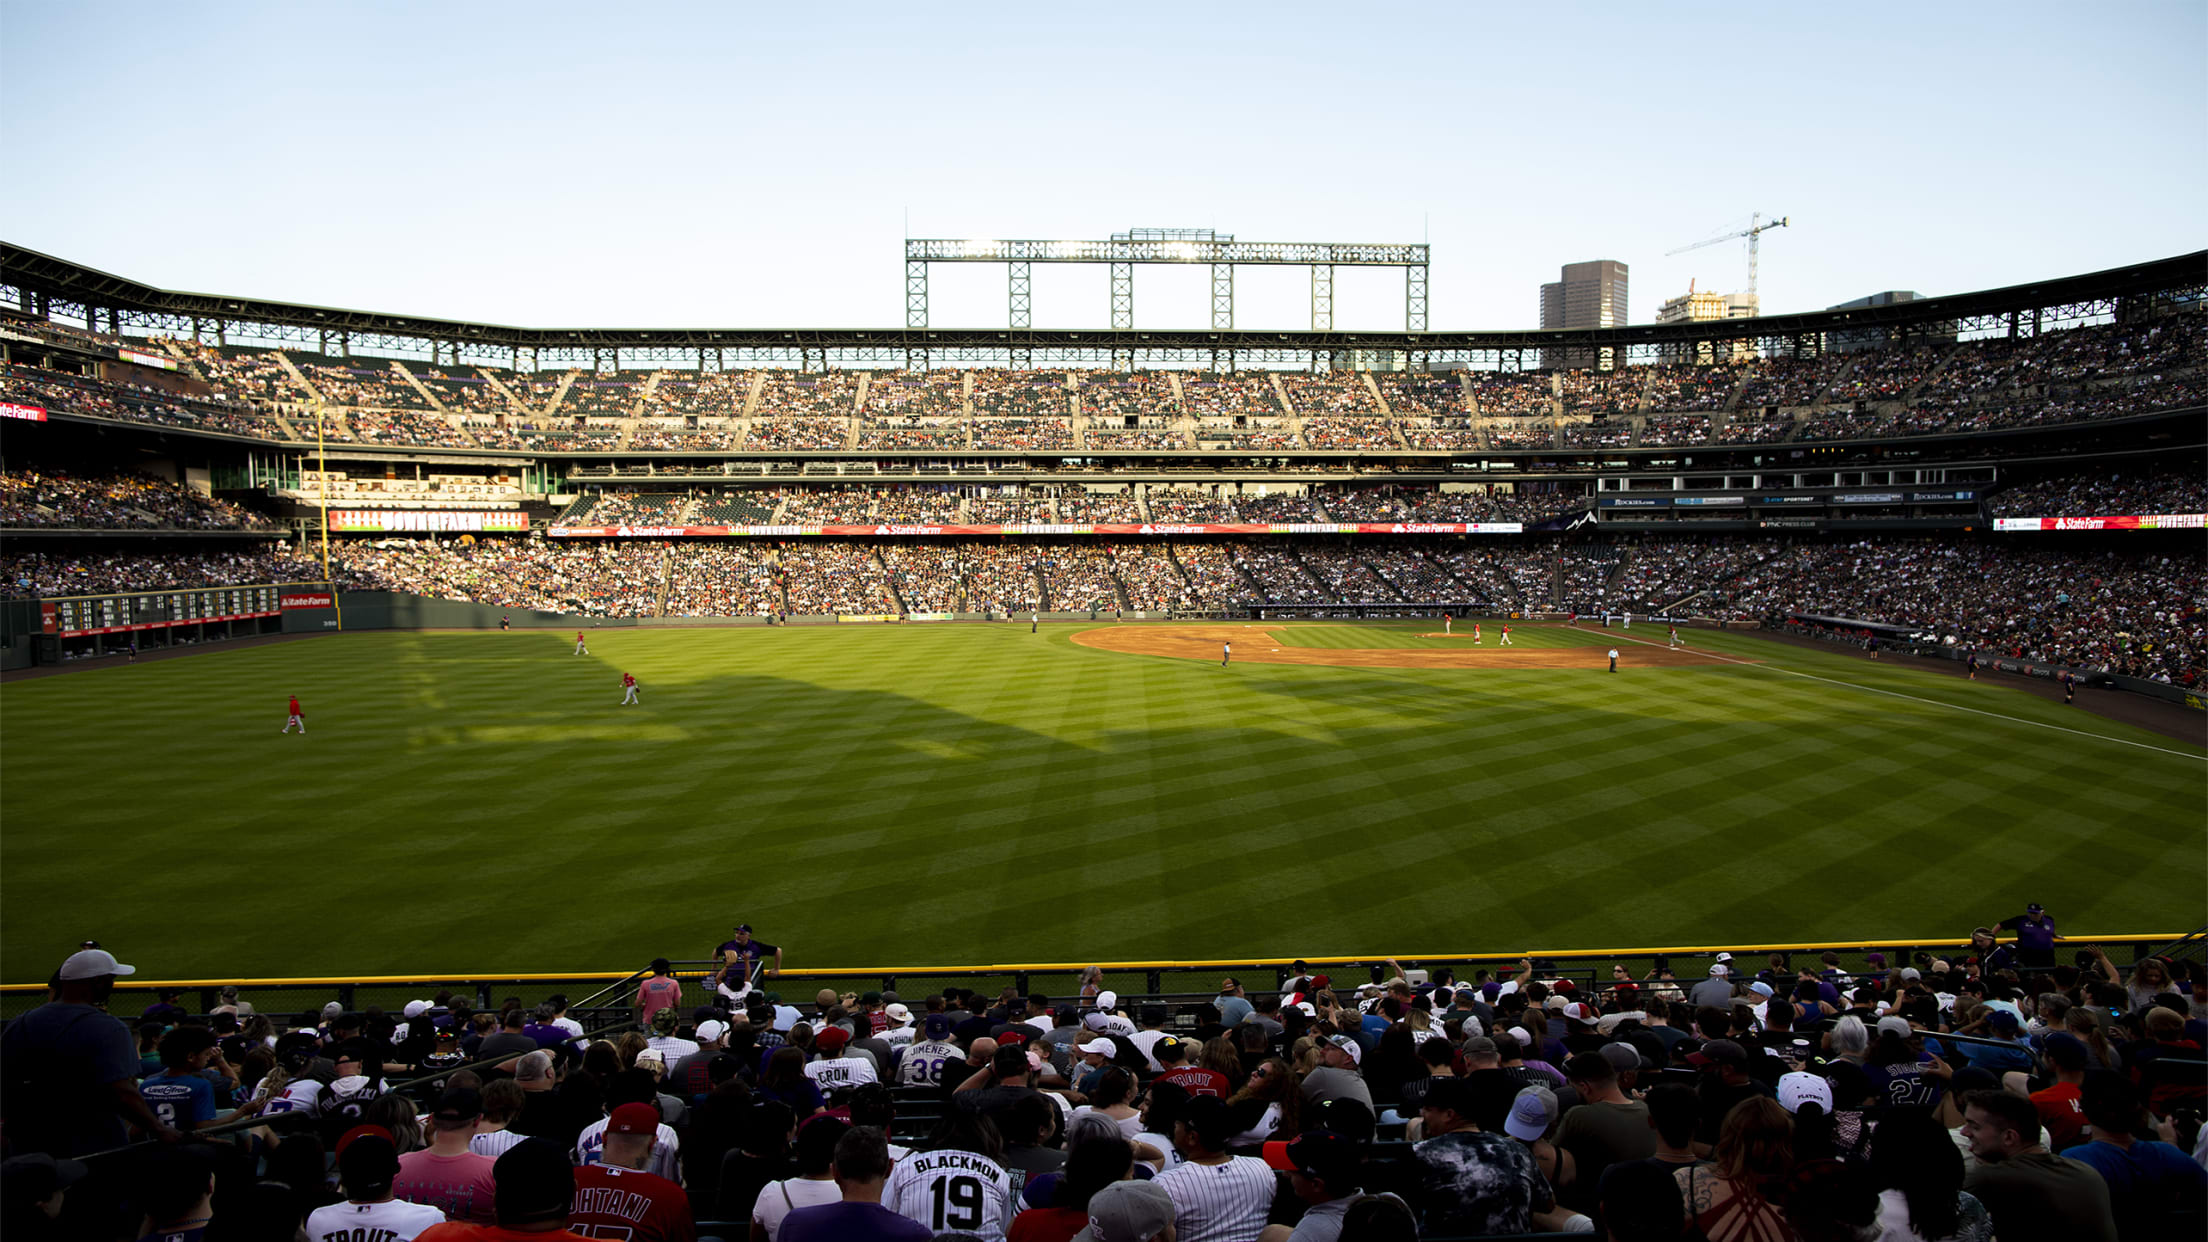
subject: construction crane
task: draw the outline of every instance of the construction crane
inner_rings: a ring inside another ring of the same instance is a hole
[[[1752,299],[1757,293],[1758,254],[1760,235],[1766,231],[1787,226],[1790,218],[1780,217],[1766,224],[1759,212],[1751,216],[1751,228],[1741,231],[1731,232],[1667,252],[1667,257],[1745,237],[1748,244],[1748,278],[1746,292]]]

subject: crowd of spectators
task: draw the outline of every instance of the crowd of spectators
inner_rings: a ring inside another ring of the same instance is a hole
[[[751,372],[663,373],[650,393],[644,394],[637,413],[647,417],[668,417],[689,416],[727,418],[741,414],[753,381]]]
[[[1226,545],[1229,558],[1257,589],[1256,599],[1273,604],[1316,604],[1333,602],[1333,588],[1315,578],[1297,554],[1298,544],[1285,539],[1261,538],[1232,541]]]
[[[1090,372],[1079,375],[1079,410],[1094,419],[1107,419],[1118,422],[1130,415],[1146,421],[1176,418],[1183,410],[1173,387],[1173,377],[1163,372]]]
[[[2061,664],[2193,686],[2208,674],[2208,608],[2198,588],[2208,570],[2198,546],[2184,552],[2065,548],[1920,536],[1876,540],[1798,543],[1774,555],[1716,596],[1734,615],[1750,620],[1796,613],[1857,619],[1911,629],[1941,643],[2042,664]]]
[[[1460,373],[1463,379],[1469,381],[1470,395],[1480,416],[1493,418],[1547,418],[1554,413],[1554,379],[1550,372],[1477,371]]]
[[[1621,610],[1645,613],[1659,612],[1707,590],[1725,590],[1745,572],[1778,552],[1777,540],[1731,536],[1716,536],[1701,538],[1643,538],[1627,544],[1610,603]]]
[[[1035,451],[1070,451],[1077,447],[1071,419],[1066,417],[975,417],[970,424],[972,448],[979,450]]]
[[[1629,422],[1621,420],[1606,420],[1589,423],[1566,424],[1562,428],[1561,445],[1570,448],[1623,448],[1632,445],[1633,429]]]
[[[1896,347],[1890,349],[1867,351],[1847,355],[1850,361],[1846,370],[1828,389],[1825,395],[1828,400],[1846,402],[1875,402],[1897,399],[1908,393],[1938,364],[1940,355],[1929,347]]]
[[[2208,513],[2208,483],[2197,469],[2168,466],[2152,466],[2128,471],[2088,471],[2037,480],[1997,492],[1988,503],[1994,516],[2085,516]]]
[[[1107,491],[1093,490],[1077,485],[1070,485],[1060,489],[1056,503],[1060,521],[1073,524],[1133,524],[1145,521],[1137,495],[1131,488]]]
[[[851,437],[850,421],[842,418],[796,417],[779,418],[756,416],[750,420],[749,432],[743,447],[747,451],[831,451],[845,448]]]
[[[1547,422],[1529,422],[1517,424],[1497,424],[1489,426],[1488,433],[1495,447],[1500,449],[1549,448],[1556,445],[1557,431],[1555,424]]]
[[[0,470],[0,527],[21,528],[243,530],[275,530],[279,524],[243,506],[206,495],[190,487],[130,471],[83,475],[60,470]]]
[[[971,390],[968,399],[973,415],[1002,418],[1056,420],[1068,417],[1072,411],[1072,395],[1065,385],[1065,373],[1058,371],[1011,371],[995,369],[977,369],[971,372]]]
[[[908,612],[947,613],[960,611],[962,604],[962,564],[966,545],[921,544],[886,541],[879,548],[879,554],[894,588]]]
[[[1113,570],[1113,556],[1110,546],[1093,543],[1048,543],[1035,548],[1037,566],[1040,570],[1049,607],[1059,611],[1112,610],[1122,607]]]
[[[146,386],[106,383],[87,377],[10,364],[0,369],[0,400],[39,406],[45,409],[91,417],[272,439],[283,438],[281,428],[273,418],[242,405],[186,399],[174,393]]]
[[[1150,521],[1167,523],[1210,524],[1234,523],[1239,521],[1231,500],[1225,493],[1195,488],[1153,487],[1147,490],[1144,501]]]
[[[1449,451],[1478,450],[1487,447],[1470,418],[1435,416],[1402,425],[1401,431],[1408,446],[1413,449]]]
[[[1282,384],[1294,412],[1303,416],[1326,415],[1377,416],[1382,412],[1371,390],[1365,385],[1363,376],[1353,373],[1306,374],[1286,373],[1281,376]]]
[[[1646,407],[1651,413],[1672,413],[1714,411],[1724,407],[1738,389],[1747,364],[1731,363],[1700,364],[1692,363],[1671,363],[1649,367]]]
[[[1326,589],[1328,602],[1344,602],[1368,605],[1399,602],[1402,598],[1385,577],[1366,561],[1362,545],[1354,547],[1344,542],[1311,542],[1298,545],[1296,554],[1306,568]]]
[[[965,611],[1008,613],[1023,612],[1041,608],[1040,590],[1032,547],[1008,543],[987,542],[965,545],[961,552],[965,581]]]
[[[847,525],[863,523],[871,519],[876,498],[875,490],[860,486],[844,485],[818,488],[793,488],[781,493],[780,522],[791,525]]]
[[[1113,571],[1120,584],[1128,606],[1136,610],[1155,612],[1190,606],[1198,602],[1173,559],[1167,545],[1153,540],[1140,543],[1115,545],[1110,549],[1113,560]]]
[[[1851,355],[1827,353],[1807,358],[1776,357],[1763,359],[1744,370],[1739,405],[1742,409],[1769,407],[1799,407],[1818,403],[1846,365]]]
[[[865,413],[868,418],[884,420],[958,418],[964,411],[964,372],[942,370],[922,372],[875,372],[869,380],[865,400]]]
[[[577,415],[607,418],[627,417],[637,405],[637,399],[648,379],[630,374],[620,378],[579,374],[568,390],[559,411],[563,415]]]
[[[891,614],[898,611],[887,572],[868,543],[822,540],[804,540],[783,542],[777,553],[783,589],[791,614]]]
[[[1278,417],[1284,414],[1269,375],[1244,373],[1223,374],[1206,372],[1181,374],[1181,407],[1188,414],[1198,418],[1227,419],[1235,417]]]
[[[1558,372],[1558,382],[1563,411],[1568,416],[1620,418],[1632,415],[1637,411],[1649,369],[1624,366],[1605,371],[1590,369],[1571,369]]]
[[[1218,541],[1178,542],[1170,545],[1170,556],[1181,571],[1189,593],[1201,606],[1219,608],[1258,597],[1251,583],[1238,566],[1226,543]]]
[[[504,394],[483,373],[461,374],[430,367],[417,372],[417,378],[449,411],[495,418],[517,412]]]
[[[1580,1234],[1632,1242],[1964,1242],[2049,1237],[2071,1242],[2149,1242],[2191,1236],[2208,1203],[2196,1062],[2208,1031],[2202,970],[2182,955],[2117,965],[2099,945],[2058,962],[2053,920],[2037,904],[1940,953],[1736,953],[1584,963],[1383,963],[1365,982],[1294,963],[1276,975],[1223,977],[1199,999],[1124,997],[1092,966],[1075,996],[1003,990],[776,992],[777,978],[700,995],[659,960],[617,1022],[556,995],[477,1008],[451,990],[384,1009],[264,1013],[235,988],[212,1011],[116,987],[134,969],[99,947],[79,950],[54,969],[49,998],[5,1032],[10,1078],[5,1232],[23,1242],[312,1237],[317,1242],[447,1242],[540,1235],[687,1242],[702,1232],[780,1242],[958,1237],[1015,1242],[1328,1242]]]
[[[314,355],[306,355],[304,361],[294,360],[302,373],[326,403],[347,407],[370,407],[387,410],[430,410],[429,402],[389,361],[364,359],[317,361]]]
[[[1644,420],[1640,441],[1642,446],[1694,446],[1710,442],[1711,418],[1705,415],[1673,415],[1669,416],[1652,416]]]
[[[1026,525],[1055,523],[1059,520],[1052,506],[1052,497],[1046,490],[1022,488],[983,491],[968,499],[968,516],[973,523],[987,525]]]
[[[1252,523],[1310,523],[1330,520],[1319,509],[1317,493],[1309,491],[1257,493],[1245,491],[1236,495],[1233,503],[1241,521]]]
[[[721,426],[703,424],[693,429],[682,423],[654,423],[641,421],[631,429],[628,448],[636,450],[673,451],[712,451],[734,449],[738,438],[737,433]]]
[[[1377,372],[1372,374],[1390,412],[1398,417],[1463,415],[1467,409],[1464,394],[1452,374],[1426,375],[1395,372]]]
[[[1465,598],[1464,588],[1423,547],[1373,542],[1358,545],[1363,559],[1406,600],[1414,602],[1455,602]]]
[[[309,399],[285,367],[277,351],[264,349],[220,348],[182,341],[188,357],[219,401],[238,403],[305,403]]]
[[[1789,419],[1769,421],[1755,421],[1736,417],[1728,420],[1717,436],[1717,444],[1734,444],[1775,443],[1786,439],[1793,434],[1798,424]]]
[[[894,422],[868,421],[860,426],[856,447],[863,450],[945,450],[964,449],[967,445],[967,427],[963,421],[954,419],[926,419],[910,416]]]
[[[1599,613],[1618,607],[1613,589],[1613,580],[1624,558],[1623,548],[1614,542],[1570,542],[1558,545],[1555,552],[1559,565],[1558,599],[1562,607],[1582,613]]]
[[[410,409],[376,409],[356,408],[346,411],[346,419],[357,439],[369,443],[471,448],[478,447],[477,442],[456,424],[442,415]]]
[[[367,588],[463,600],[498,607],[560,612],[590,616],[654,616],[667,575],[668,545],[662,541],[634,540],[567,542],[468,536],[450,540],[383,540],[372,543],[350,543],[332,555]]]
[[[325,580],[319,560],[297,555],[278,543],[260,548],[147,554],[100,549],[82,549],[58,552],[24,550],[19,544],[0,553],[0,597],[19,598],[104,594],[183,588],[232,586]],[[364,589],[368,583],[356,576],[340,576],[345,589]]]
[[[879,489],[872,518],[877,521],[904,524],[956,524],[966,521],[963,496],[947,487],[909,486]]]
[[[757,539],[685,542],[670,556],[670,569],[664,614],[670,616],[775,616],[787,611],[774,558],[774,549]]]
[[[1295,431],[1282,419],[1253,419],[1242,425],[1219,422],[1199,423],[1194,433],[1198,448],[1238,451],[1270,451],[1291,450],[1300,447]]]
[[[1086,446],[1091,449],[1126,451],[1153,450],[1175,451],[1190,449],[1190,434],[1164,425],[1150,424],[1134,427],[1100,425],[1092,420],[1084,434]]]
[[[650,526],[679,526],[692,524],[697,498],[694,494],[685,492],[658,492],[619,491],[588,494],[560,516],[562,524]]]
[[[1392,420],[1377,417],[1343,418],[1313,416],[1303,419],[1303,438],[1306,446],[1315,450],[1339,450],[1401,447]]]
[[[1473,601],[1495,609],[1526,612],[1551,610],[1555,607],[1556,556],[1553,547],[1465,543],[1439,546],[1432,552],[1435,562],[1468,590]]]

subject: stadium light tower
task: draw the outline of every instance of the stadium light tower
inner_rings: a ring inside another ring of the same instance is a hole
[[[928,268],[932,262],[1001,263],[1008,265],[1008,325],[1014,329],[1032,328],[1032,263],[1100,263],[1110,265],[1109,320],[1114,331],[1132,329],[1133,269],[1138,264],[1207,264],[1211,269],[1211,326],[1218,331],[1234,329],[1234,268],[1239,265],[1306,266],[1311,271],[1311,330],[1328,332],[1333,326],[1333,275],[1336,266],[1400,267],[1405,271],[1405,331],[1426,331],[1430,247],[1425,243],[1244,242],[1210,229],[1139,228],[1116,234],[1105,240],[985,240],[905,239],[907,329],[928,328]]]

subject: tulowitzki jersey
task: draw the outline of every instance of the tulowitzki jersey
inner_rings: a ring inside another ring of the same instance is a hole
[[[881,1205],[929,1228],[935,1233],[962,1232],[993,1240],[1003,1239],[1016,1206],[1022,1178],[980,1154],[953,1149],[911,1154],[895,1165],[882,1193]]]

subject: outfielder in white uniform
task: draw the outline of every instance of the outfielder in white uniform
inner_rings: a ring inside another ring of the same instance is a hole
[[[632,673],[624,673],[622,680],[624,691],[624,698],[620,701],[624,705],[641,705],[638,696],[638,684]]]

